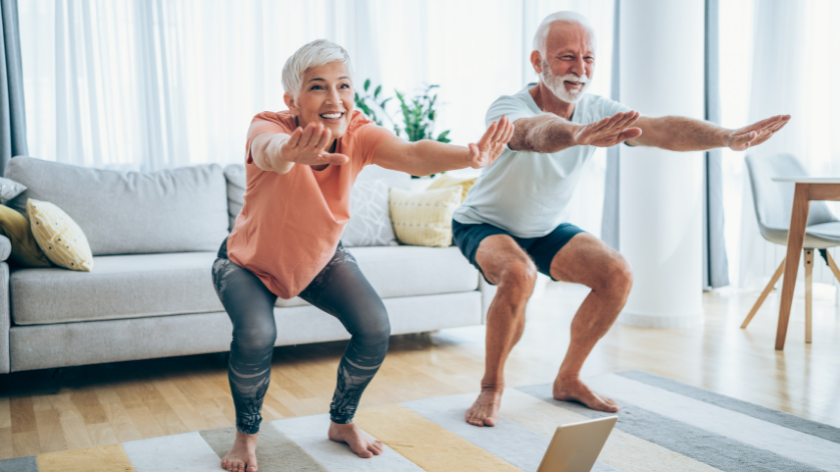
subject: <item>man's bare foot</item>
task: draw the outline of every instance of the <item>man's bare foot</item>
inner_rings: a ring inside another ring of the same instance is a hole
[[[245,434],[237,431],[235,440],[232,448],[222,460],[221,467],[230,472],[258,472],[256,454],[257,440],[258,434]]]
[[[617,412],[620,408],[618,403],[589,389],[581,380],[576,378],[570,379],[562,379],[558,376],[553,385],[553,397],[558,400],[565,401],[575,401],[583,404],[591,409],[600,411],[611,412]]]
[[[370,436],[354,423],[342,424],[331,422],[328,432],[328,436],[330,440],[347,444],[353,452],[363,458],[369,458],[375,455],[381,454],[384,449],[384,445],[379,441]]]
[[[469,408],[465,415],[465,420],[470,424],[477,426],[496,426],[498,419],[503,388],[485,387],[482,390],[474,404]]]

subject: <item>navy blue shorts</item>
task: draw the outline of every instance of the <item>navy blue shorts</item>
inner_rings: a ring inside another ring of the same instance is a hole
[[[546,236],[535,238],[521,238],[511,235],[506,231],[490,224],[463,224],[453,220],[453,234],[455,243],[471,264],[484,274],[474,257],[480,244],[486,237],[498,234],[504,234],[512,237],[517,244],[532,258],[539,272],[551,277],[550,271],[551,263],[557,253],[576,235],[585,231],[569,223],[561,224]]]

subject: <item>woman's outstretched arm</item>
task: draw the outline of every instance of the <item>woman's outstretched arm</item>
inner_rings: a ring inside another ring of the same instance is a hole
[[[346,155],[327,152],[328,146],[332,145],[331,131],[322,125],[314,125],[310,124],[305,129],[297,128],[291,135],[266,133],[259,134],[251,140],[250,151],[254,162],[260,169],[284,174],[290,171],[294,164],[317,166],[332,164],[337,165],[345,164],[348,160]]]
[[[405,172],[412,175],[421,176],[469,167],[476,168],[485,167],[498,158],[513,135],[514,127],[507,117],[503,116],[499,122],[493,122],[478,142],[470,144],[466,147],[448,144],[430,140],[423,140],[415,142],[409,142],[397,137],[388,138],[377,148],[374,154],[373,163],[385,168]]]

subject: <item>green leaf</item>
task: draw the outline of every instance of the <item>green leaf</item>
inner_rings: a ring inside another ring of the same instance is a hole
[[[447,137],[451,130],[447,130],[439,134],[436,140],[440,142],[449,143],[450,141]]]
[[[382,89],[382,85],[378,85],[375,90],[373,95],[374,99],[376,99],[380,93]]]
[[[366,91],[367,92],[370,86],[371,82],[371,80],[367,78],[364,84],[364,91]]]

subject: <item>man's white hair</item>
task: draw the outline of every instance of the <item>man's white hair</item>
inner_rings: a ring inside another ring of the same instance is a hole
[[[308,69],[334,62],[343,62],[347,67],[352,79],[352,66],[348,52],[341,46],[325,39],[318,39],[307,44],[298,49],[286,62],[282,71],[282,81],[285,92],[291,94],[296,100],[302,90],[304,74]]]
[[[541,23],[534,35],[533,50],[539,51],[544,60],[546,53],[546,44],[548,35],[552,24],[556,22],[575,24],[581,25],[589,32],[593,47],[595,46],[595,34],[594,30],[586,17],[578,13],[570,11],[560,11],[547,16]]]

